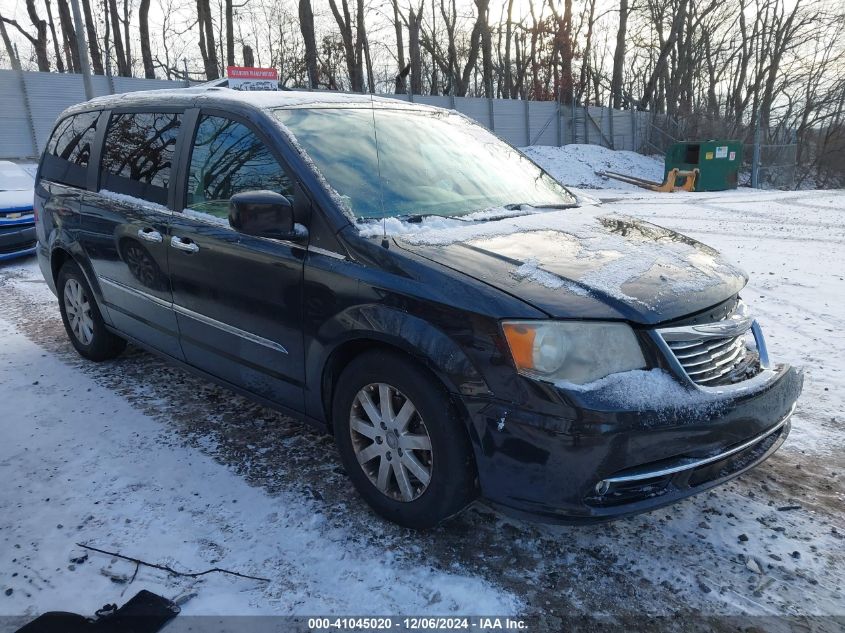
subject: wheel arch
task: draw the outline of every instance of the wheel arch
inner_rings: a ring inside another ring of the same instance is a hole
[[[475,394],[489,392],[489,388],[476,368],[460,347],[445,333],[428,322],[407,313],[382,306],[363,306],[354,310],[354,314],[347,312],[341,322],[370,325],[368,329],[349,329],[343,335],[336,337],[333,344],[324,348],[324,361],[317,365],[319,372],[311,383],[319,386],[319,396],[313,404],[319,408],[318,414],[331,428],[332,404],[336,380],[343,370],[353,359],[366,352],[379,349],[391,351],[404,356],[422,367],[445,389],[464,417],[465,411],[460,398],[461,394]]]
[[[51,250],[50,259],[50,265],[52,277],[54,284],[57,284],[59,272],[65,263],[69,260],[79,264],[67,249],[62,246],[56,246]]]
[[[80,253],[75,253],[73,249],[62,243],[54,244],[50,250],[50,256],[49,263],[54,285],[58,295],[58,279],[59,273],[64,265],[70,260],[79,267],[92,291],[99,310],[107,324],[111,325],[111,319],[108,310],[104,309],[104,300],[101,289],[96,276],[90,266],[86,264],[86,258]]]

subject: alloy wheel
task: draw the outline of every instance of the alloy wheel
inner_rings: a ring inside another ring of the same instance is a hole
[[[94,334],[93,330],[94,326],[90,302],[81,284],[75,279],[71,278],[66,281],[64,288],[64,305],[69,325],[72,332],[77,341],[86,347],[92,343]]]
[[[397,501],[410,502],[421,496],[430,484],[433,466],[433,456],[431,439],[424,422],[412,401],[396,388],[386,383],[374,383],[366,386],[358,392],[351,407],[349,428],[357,461],[374,486],[385,495]]]

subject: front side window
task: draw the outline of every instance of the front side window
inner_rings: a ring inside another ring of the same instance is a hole
[[[45,178],[66,184],[82,187],[86,184],[87,167],[91,157],[96,134],[96,127],[100,112],[84,112],[66,118],[59,122],[49,140],[44,155],[42,173]]]
[[[167,193],[172,171],[172,161],[181,122],[181,113],[125,113],[112,115],[107,132],[103,151],[101,188],[111,191],[137,197],[160,204],[167,204]]]
[[[344,200],[354,215],[360,218],[377,218],[416,215],[459,216],[486,209],[513,205],[552,206],[573,206],[577,201],[568,191],[522,154],[487,130],[459,115],[450,112],[379,108],[302,108],[277,110],[273,113],[291,132],[328,182]]]
[[[205,115],[200,119],[192,151],[187,183],[187,207],[194,211],[210,215],[221,220],[228,219],[229,199],[235,194],[246,191],[269,190],[293,199],[293,188],[291,179],[262,140],[244,124],[222,117]]]

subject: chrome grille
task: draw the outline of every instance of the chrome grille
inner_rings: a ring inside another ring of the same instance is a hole
[[[692,341],[667,341],[667,344],[689,377],[698,384],[708,385],[719,384],[719,379],[729,374],[741,364],[745,358],[748,351],[745,341],[746,337],[744,334],[740,336]]]
[[[711,323],[660,329],[658,334],[679,366],[692,382],[700,386],[713,387],[737,383],[752,377],[761,371],[761,360],[767,362],[767,358],[761,359],[760,346],[758,339],[759,329],[747,314],[743,304],[739,304],[737,310],[726,319]]]

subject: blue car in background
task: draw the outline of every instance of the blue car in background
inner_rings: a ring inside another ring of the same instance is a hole
[[[34,254],[36,249],[35,219],[33,213],[34,181],[33,176],[20,166],[8,161],[0,161],[0,261]]]

